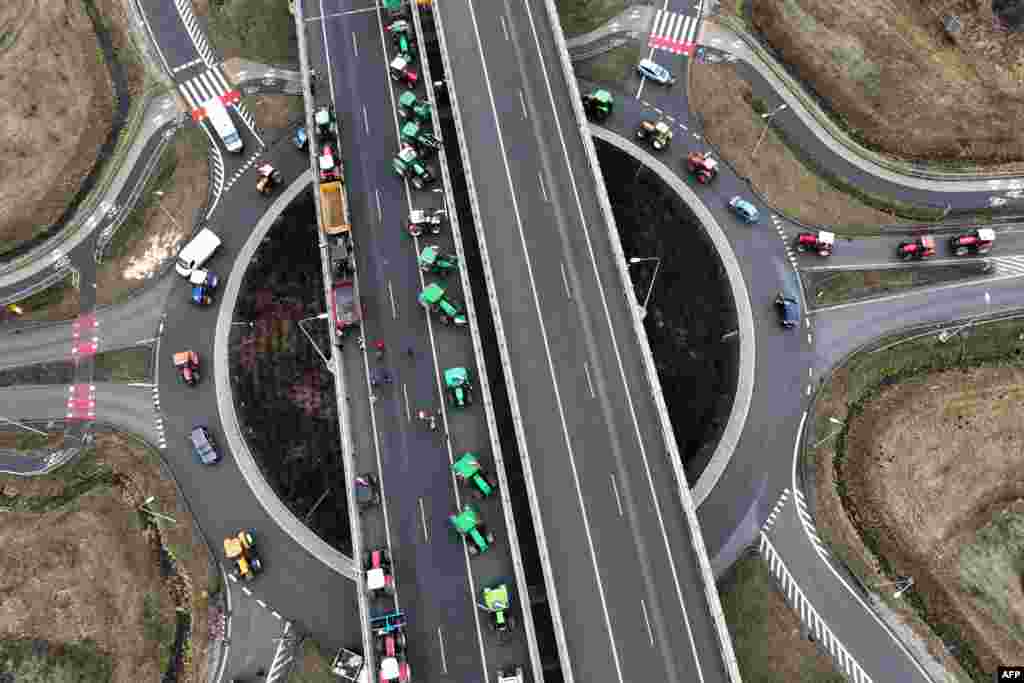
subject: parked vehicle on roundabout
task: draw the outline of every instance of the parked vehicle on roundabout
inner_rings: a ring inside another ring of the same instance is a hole
[[[749,224],[755,223],[759,221],[759,213],[756,207],[750,202],[737,195],[731,198],[728,203],[728,206],[739,219]]]
[[[817,232],[803,232],[798,235],[795,241],[795,246],[798,252],[804,252],[813,251],[822,257],[827,257],[831,255],[833,251],[835,239],[835,234],[828,231],[819,231]]]
[[[996,237],[994,229],[988,228],[980,228],[971,232],[955,236],[950,239],[950,248],[956,256],[975,255],[983,255],[988,253],[991,249],[994,243]]]
[[[648,140],[655,151],[661,151],[669,145],[672,139],[674,134],[671,128],[665,121],[659,120],[642,120],[636,132],[636,137],[641,140]]]
[[[192,271],[189,277],[191,288],[191,294],[190,299],[192,303],[202,306],[209,306],[212,302],[212,294],[217,288],[219,284],[219,279],[217,275],[209,270],[196,268]]]
[[[449,403],[452,407],[459,408],[463,408],[472,404],[472,375],[470,371],[463,367],[455,367],[444,370],[443,375],[444,383]]]
[[[709,184],[714,180],[718,173],[718,162],[709,155],[704,153],[692,152],[687,156],[687,168],[689,173],[693,175],[700,184]]]
[[[470,489],[475,498],[486,498],[493,494],[495,487],[492,479],[483,469],[480,464],[478,454],[474,452],[466,452],[451,466],[458,483]]]
[[[596,89],[591,92],[582,96],[583,107],[587,117],[599,122],[606,120],[612,114],[614,107],[614,98],[610,92],[604,89]]]
[[[194,386],[199,382],[200,376],[200,363],[199,354],[194,351],[188,350],[173,354],[173,362],[178,371],[180,376],[185,384],[190,386]]]
[[[935,242],[933,237],[926,235],[922,235],[913,240],[900,242],[898,249],[897,254],[903,261],[916,260],[923,260],[935,256],[936,252]]]
[[[235,536],[225,538],[223,544],[226,558],[232,562],[232,574],[235,578],[251,582],[263,569],[262,561],[256,549],[255,539],[252,531],[241,531]]]
[[[650,59],[644,58],[638,64],[637,69],[639,74],[660,84],[670,86],[674,84],[676,80],[669,70]]]
[[[473,556],[486,552],[494,542],[494,537],[482,521],[475,506],[466,502],[460,512],[449,516],[449,521],[453,529],[465,540],[469,554]]]

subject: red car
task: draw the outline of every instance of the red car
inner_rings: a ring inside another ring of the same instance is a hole
[[[173,361],[183,381],[189,386],[193,386],[198,383],[200,376],[199,370],[200,366],[199,353],[190,350],[188,351],[178,352],[173,355]]]
[[[988,253],[992,248],[995,238],[995,233],[993,229],[987,228],[980,228],[969,233],[956,236],[950,239],[950,247],[954,254],[958,256],[962,256],[970,254],[980,255]]]
[[[343,332],[347,328],[356,324],[360,321],[360,310],[353,280],[341,280],[335,282],[332,288],[332,309],[338,332]]]
[[[934,237],[926,236],[920,236],[914,240],[901,242],[898,249],[898,255],[903,261],[912,260],[920,260],[932,257],[936,254]]]
[[[341,179],[341,169],[337,154],[332,145],[329,143],[323,146],[322,152],[319,158],[320,176],[321,183]]]

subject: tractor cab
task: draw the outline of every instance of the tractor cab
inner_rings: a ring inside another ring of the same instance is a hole
[[[319,158],[320,182],[328,182],[341,179],[342,175],[337,153],[332,143],[326,142],[323,146]]]
[[[469,487],[477,498],[486,498],[494,493],[495,485],[484,472],[480,464],[477,453],[472,452],[466,452],[451,466],[457,480],[463,485]]]
[[[687,166],[689,173],[695,176],[696,180],[701,184],[710,184],[718,174],[718,162],[709,155],[703,153],[693,152],[687,156]]]
[[[392,593],[394,589],[394,581],[392,573],[392,565],[389,551],[384,547],[367,553],[365,568],[365,577],[367,590],[373,594]]]
[[[406,55],[399,55],[389,63],[389,72],[392,80],[402,83],[411,88],[415,88],[419,78],[419,73],[410,67],[411,59]]]
[[[413,56],[413,48],[410,34],[411,30],[411,26],[408,20],[404,19],[399,19],[387,25],[385,30],[391,35],[394,47],[397,52],[411,60]]]
[[[269,195],[275,186],[281,183],[283,178],[281,172],[269,163],[265,163],[258,166],[256,170],[258,176],[256,188],[259,193],[265,195]]]
[[[382,0],[382,7],[384,15],[385,21],[391,21],[408,17],[408,9],[403,0]]]
[[[421,161],[414,147],[408,144],[402,144],[398,153],[393,160],[392,167],[395,174],[403,178],[408,178],[415,189],[422,189],[428,184],[435,180],[435,176]]]
[[[510,591],[507,584],[502,583],[491,587],[485,587],[482,591],[482,606],[491,616],[491,624],[495,631],[502,633],[510,632],[515,626],[514,616],[507,611],[510,605]]]
[[[904,241],[899,244],[898,251],[898,255],[903,261],[914,260],[921,260],[935,256],[936,251],[934,238],[926,235],[922,235],[911,241]]]
[[[428,101],[419,100],[416,95],[412,90],[406,90],[401,93],[398,102],[399,110],[398,112],[401,119],[414,119],[423,122],[428,122],[431,118],[431,106]]]
[[[472,404],[472,377],[470,371],[463,367],[448,368],[443,372],[444,384],[450,405],[457,408],[462,408]]]
[[[404,631],[406,620],[404,613],[400,609],[392,612],[373,614],[370,620],[370,627],[375,639],[375,648],[378,660],[380,682],[396,681],[400,683],[406,683],[411,680],[410,668],[406,656],[407,639]]]
[[[833,251],[835,238],[835,234],[827,231],[818,231],[817,233],[807,232],[800,233],[796,239],[796,247],[797,251],[802,252],[815,251],[820,257],[827,257],[831,255]]]
[[[195,386],[198,382],[200,378],[200,364],[199,353],[189,350],[188,351],[178,352],[173,355],[173,362],[179,373],[184,383],[190,386]]]
[[[318,139],[325,142],[334,137],[334,132],[333,128],[334,120],[334,114],[328,106],[320,106],[315,112],[314,117],[314,121],[316,125]]]
[[[424,157],[435,154],[441,148],[441,143],[439,139],[431,133],[421,130],[421,126],[419,122],[412,120],[403,124],[400,131],[402,141],[415,147],[418,155]]]
[[[262,563],[255,549],[254,537],[252,531],[241,531],[236,536],[225,538],[223,544],[226,558],[234,563],[232,574],[237,578],[251,581],[262,569]]]
[[[614,108],[614,99],[611,93],[604,89],[596,89],[590,93],[583,95],[583,107],[587,116],[597,121],[602,121],[608,118],[611,114]]]
[[[431,245],[424,248],[420,253],[418,257],[418,264],[421,271],[438,274],[445,274],[458,268],[458,257],[453,253],[442,251],[438,245]]]
[[[415,209],[410,211],[409,219],[407,225],[410,235],[417,237],[423,233],[424,228],[427,228],[431,234],[436,235],[440,234],[441,230],[441,226],[448,213],[443,209],[429,210]]]
[[[489,532],[479,516],[477,509],[473,505],[466,503],[460,512],[449,516],[449,522],[453,528],[466,542],[469,554],[475,556],[487,551],[494,542],[494,535]]]
[[[360,510],[364,510],[378,505],[380,501],[380,497],[378,481],[376,475],[372,473],[363,473],[356,476],[354,480],[354,494],[357,505]]]
[[[189,277],[191,288],[191,299],[192,303],[203,306],[211,305],[212,301],[212,294],[219,284],[219,279],[217,275],[210,271],[203,269],[193,269]]]
[[[649,140],[654,150],[659,151],[668,146],[673,137],[673,132],[666,122],[660,120],[656,121],[652,120],[642,120],[636,132],[636,137],[641,140]]]
[[[418,298],[421,305],[433,312],[438,313],[440,322],[445,325],[463,326],[468,324],[468,320],[461,307],[447,298],[445,289],[437,283],[430,283],[420,294]],[[468,379],[463,378],[459,384],[452,386],[453,390],[460,388],[464,389],[463,405],[470,403]],[[449,371],[446,371],[445,377],[447,382]],[[464,372],[466,369],[458,368]]]
[[[991,249],[995,240],[995,231],[990,228],[980,228],[966,234],[955,236],[950,239],[950,245],[951,249],[956,256],[962,256],[970,254],[979,255],[987,254]]]

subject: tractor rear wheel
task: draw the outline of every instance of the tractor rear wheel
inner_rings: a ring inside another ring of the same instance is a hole
[[[468,551],[471,556],[475,556],[479,555],[480,551],[478,547],[474,543],[470,542],[468,544]]]
[[[955,251],[955,256],[966,256],[969,252],[969,248],[965,246],[959,246]]]

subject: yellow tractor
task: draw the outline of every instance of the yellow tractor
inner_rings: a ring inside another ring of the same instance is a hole
[[[262,562],[255,548],[254,537],[252,531],[241,531],[235,537],[224,538],[224,549],[226,558],[234,563],[231,572],[235,578],[251,581],[258,574],[262,572]]]

